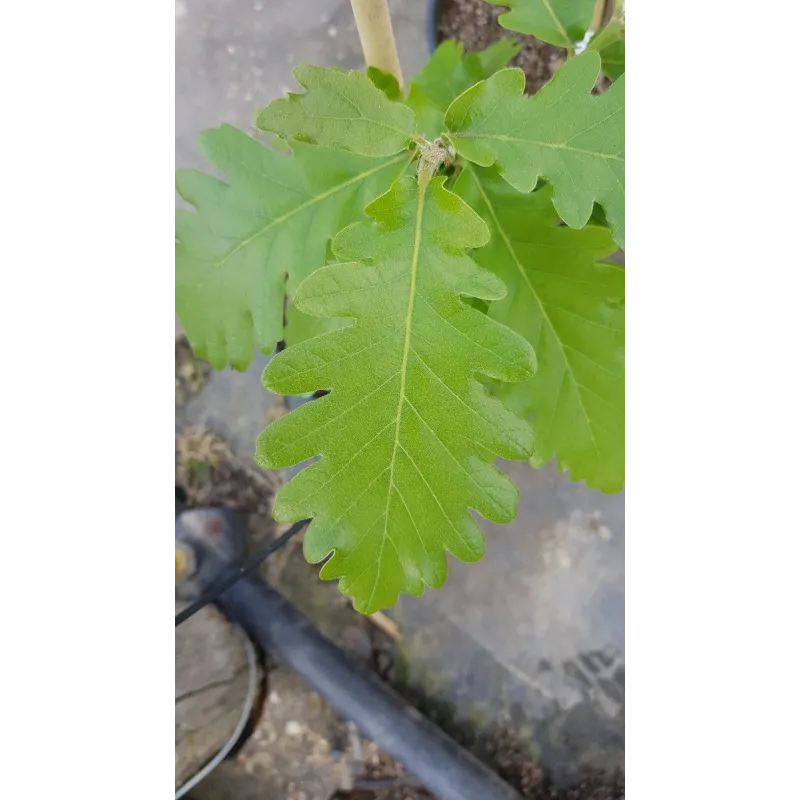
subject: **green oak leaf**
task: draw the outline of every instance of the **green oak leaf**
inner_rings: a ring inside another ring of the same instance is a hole
[[[347,325],[346,321],[333,319],[313,317],[298,310],[294,303],[290,303],[286,309],[286,323],[284,331],[284,342],[288,348],[314,336],[318,336],[324,333],[338,329]]]
[[[447,40],[441,43],[423,68],[411,81],[407,103],[414,110],[417,121],[417,132],[432,141],[444,131],[444,114],[451,102],[463,92],[481,80],[489,77],[508,63],[519,51],[520,45],[512,39],[502,39],[482,51],[465,55],[463,43]]]
[[[451,104],[445,116],[448,138],[463,157],[484,167],[496,163],[503,177],[521,192],[531,192],[540,176],[550,182],[554,189],[554,204],[562,220],[573,229],[583,227],[591,215],[594,201],[603,207],[617,243],[624,248],[624,75],[599,97],[591,94],[600,69],[600,57],[596,52],[588,51],[565,63],[534,97],[523,97],[525,75],[520,69],[504,69],[466,91]]]
[[[300,287],[294,301],[302,312],[316,316],[354,319],[352,326],[310,339],[275,356],[264,371],[264,386],[275,393],[295,395],[328,388],[331,393],[275,421],[258,438],[256,462],[265,469],[282,468],[322,456],[278,491],[273,514],[279,522],[314,517],[303,542],[306,558],[314,564],[333,554],[320,571],[323,579],[339,579],[339,590],[352,598],[356,609],[367,614],[395,603],[401,591],[418,597],[426,586],[441,587],[447,575],[446,550],[464,561],[478,561],[484,553],[484,539],[468,509],[496,522],[509,522],[515,515],[518,492],[512,481],[491,464],[495,457],[524,460],[533,452],[532,427],[488,394],[474,376],[478,374],[505,381],[524,381],[534,372],[534,352],[524,338],[466,304],[462,296],[498,300],[506,294],[501,280],[476,264],[464,251],[485,245],[490,237],[486,225],[459,197],[444,188],[444,175],[428,181],[402,178],[365,210],[374,222],[355,223],[337,235],[332,249],[343,262],[316,270]]]
[[[480,80],[487,78],[506,65],[520,50],[519,44],[510,38],[497,41],[485,50],[464,55],[464,43],[448,40],[441,43],[421,71],[413,78],[411,85],[424,94],[440,108],[446,110],[449,105],[457,96]]]
[[[490,4],[510,7],[509,11],[499,16],[498,21],[503,28],[531,35],[550,44],[573,50],[574,43],[581,40],[591,25],[597,0],[486,0]]]
[[[498,275],[509,289],[506,297],[490,304],[487,313],[523,335],[537,351],[538,369],[535,378],[516,384],[495,384],[495,394],[524,417],[533,417],[535,466],[556,457],[563,472],[569,469],[573,480],[585,480],[589,487],[612,493],[621,489],[624,482],[624,271],[616,265],[597,263],[616,249],[607,228],[589,226],[577,231],[560,225],[552,203],[552,189],[547,185],[530,194],[521,194],[498,176],[497,171],[468,165],[460,175],[453,189],[489,224],[491,243],[472,254],[478,263]]]
[[[281,155],[227,124],[201,133],[198,147],[211,164],[228,178],[228,184],[197,170],[179,170],[176,179],[177,193],[197,211],[178,210],[176,216],[176,310],[195,352],[220,370],[228,363],[244,371],[252,360],[256,344],[263,353],[271,353],[283,336],[284,299],[312,271],[325,263],[326,242],[344,226],[363,217],[363,206],[384,192],[411,159],[406,153],[379,160],[293,142],[293,158]]]
[[[286,98],[277,99],[258,112],[257,127],[264,131],[274,133],[286,139],[311,143],[373,157],[389,156],[405,148],[415,129],[414,113],[407,105],[393,101],[363,73],[355,71],[345,72],[337,68],[326,68],[305,64],[294,69],[294,77],[307,90],[301,94],[289,93]]]
[[[393,101],[397,101],[402,100],[402,91],[396,76],[384,72],[378,68],[370,65],[365,72],[376,87],[380,89],[385,94],[387,98]]]
[[[519,54],[521,47],[520,43],[513,37],[509,37],[498,40],[483,50],[467,54],[464,59],[468,62],[476,59],[482,68],[482,78],[488,78],[497,71],[507,66],[510,61]]]

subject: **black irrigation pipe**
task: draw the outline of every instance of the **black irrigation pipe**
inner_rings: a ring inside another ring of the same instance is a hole
[[[351,721],[389,755],[401,763],[440,800],[519,800],[519,794],[470,753],[462,748],[375,675],[352,663],[342,650],[320,633],[312,623],[281,595],[254,576],[237,582],[216,601],[225,616],[243,627],[254,641],[289,667],[314,691],[326,700],[340,716]]]
[[[296,523],[289,528],[286,532],[246,560],[238,567],[213,584],[204,594],[176,615],[175,620],[176,627],[184,622],[207,605],[218,600],[221,595],[238,581],[258,567],[265,559],[288,543],[291,538],[304,529],[311,520],[307,519]]]

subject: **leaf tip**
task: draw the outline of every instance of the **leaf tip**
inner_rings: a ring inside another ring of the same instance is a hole
[[[321,73],[325,71],[325,68],[307,63],[301,63],[292,70],[292,74],[299,84],[305,88],[308,88],[307,81],[314,81]],[[293,96],[291,92],[287,92],[287,97]]]
[[[583,58],[587,63],[595,68],[598,74],[600,72],[602,61],[600,54],[596,50],[588,49],[575,58]]]
[[[506,67],[494,73],[483,82],[493,82],[500,85],[508,91],[518,94],[524,93],[526,82],[525,72],[520,67]]]

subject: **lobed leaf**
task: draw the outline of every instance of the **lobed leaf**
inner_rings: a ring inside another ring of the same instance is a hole
[[[498,21],[504,28],[532,35],[545,42],[571,50],[576,42],[581,40],[591,25],[597,0],[487,0],[489,4],[509,7],[509,11],[500,15]]]
[[[562,471],[569,469],[573,480],[585,480],[589,487],[612,493],[621,489],[624,482],[624,271],[616,265],[597,263],[616,249],[608,229],[590,226],[577,231],[561,227],[552,203],[552,189],[547,185],[530,194],[520,194],[499,176],[496,170],[468,165],[460,175],[453,189],[489,224],[491,243],[473,253],[474,260],[500,277],[509,289],[505,297],[490,304],[487,313],[525,337],[535,349],[539,366],[535,378],[516,384],[495,384],[495,393],[515,411],[532,420],[535,434],[533,464],[545,463],[555,456]]]
[[[363,206],[384,191],[410,161],[410,153],[378,160],[296,142],[292,143],[293,157],[282,156],[239,130],[227,125],[201,133],[198,147],[212,165],[228,177],[228,184],[197,170],[180,170],[175,181],[180,197],[195,207],[196,213],[178,209],[176,216],[176,310],[195,352],[219,370],[229,363],[241,371],[252,361],[255,346],[270,354],[283,336],[284,300],[311,271],[325,263],[326,243],[347,223],[363,217]]]
[[[531,426],[488,395],[475,378],[476,373],[506,382],[529,379],[534,369],[534,353],[525,339],[462,301],[462,296],[498,300],[506,294],[501,279],[476,265],[464,250],[484,246],[490,237],[486,225],[461,199],[443,187],[444,177],[419,182],[403,177],[365,210],[374,222],[357,223],[343,230],[333,241],[334,253],[344,262],[318,269],[300,286],[294,302],[302,312],[319,317],[355,319],[349,327],[308,340],[277,355],[264,371],[264,386],[277,394],[302,394],[328,388],[330,393],[276,421],[259,437],[256,460],[264,468],[282,468],[322,456],[278,492],[273,515],[281,523],[314,517],[304,539],[305,558],[316,564],[332,554],[321,570],[321,578],[334,579],[360,612],[369,613],[395,603],[401,592],[419,596],[426,585],[439,588],[447,575],[446,550],[465,562],[481,559],[485,540],[469,512],[470,507],[491,521],[506,522],[514,518],[518,493],[513,483],[490,463],[497,457],[527,459],[533,447]]]
[[[469,62],[474,59],[480,64],[482,71],[482,78],[487,78],[499,70],[507,66],[510,61],[518,55],[521,49],[520,43],[514,38],[509,37],[498,40],[486,48],[466,55],[465,60]]]
[[[407,103],[414,110],[417,121],[417,132],[432,141],[444,131],[444,114],[451,102],[463,92],[478,82],[490,76],[503,67],[519,52],[520,45],[512,39],[502,39],[482,51],[465,55],[463,43],[447,40],[442,42],[422,69],[411,81]]]
[[[294,77],[307,90],[301,94],[289,93],[286,98],[277,99],[258,112],[257,127],[264,131],[274,133],[286,139],[306,142],[372,157],[389,156],[405,148],[415,129],[414,112],[403,103],[394,102],[373,81],[363,73],[355,71],[345,72],[337,68],[326,68],[305,64],[294,69]]]
[[[521,192],[531,192],[541,176],[554,187],[554,205],[563,221],[572,228],[584,227],[590,217],[595,201],[603,207],[617,243],[624,248],[624,75],[599,97],[591,94],[600,69],[600,57],[596,52],[588,51],[565,63],[550,81],[533,97],[523,97],[525,74],[519,69],[504,69],[466,91],[451,104],[446,113],[447,138],[464,158],[482,166],[497,164],[503,178]]]
[[[394,75],[384,72],[376,66],[368,66],[366,73],[372,83],[384,93],[389,100],[396,101],[402,101],[403,97],[401,88],[397,79]]]

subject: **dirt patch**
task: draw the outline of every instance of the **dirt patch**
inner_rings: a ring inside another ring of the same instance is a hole
[[[527,800],[624,800],[624,775],[617,773],[611,775],[589,770],[583,772],[578,782],[566,788],[556,786],[544,774],[529,752],[523,739],[511,731],[498,727],[480,736],[473,749],[480,758],[491,767],[508,783],[519,791]]]
[[[442,39],[453,39],[463,43],[467,52],[483,49],[503,38],[516,38],[522,46],[520,53],[510,62],[510,66],[519,67],[526,73],[526,94],[533,94],[549,81],[557,70],[566,60],[566,49],[542,42],[534,37],[507,30],[499,25],[497,18],[508,9],[489,5],[483,0],[443,0],[437,30]],[[602,76],[598,83],[598,90],[603,90],[610,84]]]
[[[362,775],[353,782],[353,788],[349,790],[340,790],[332,800],[429,800],[434,797],[400,765],[379,749],[375,743],[369,740],[363,740]]]
[[[624,800],[624,779],[622,775],[609,776],[587,772],[577,784],[567,789],[558,789],[544,779],[539,769],[530,762],[512,760],[512,771],[518,773],[522,770],[524,781],[515,781],[498,771],[507,782],[519,791],[525,800]],[[333,800],[435,800],[435,796],[423,788],[410,776],[403,772],[400,766],[379,751],[382,762],[377,769],[370,770],[364,778],[357,781],[351,791],[338,791]],[[517,753],[501,751],[506,756],[515,759]]]
[[[176,405],[183,405],[200,393],[208,381],[211,371],[211,365],[195,356],[185,336],[178,336],[175,342],[175,358],[176,372],[175,401]]]
[[[274,495],[280,483],[272,473],[263,472],[247,464],[236,456],[225,442],[208,429],[201,427],[186,427],[176,437],[176,484],[186,492],[186,506],[191,507],[213,506],[229,508],[269,519]]]
[[[274,495],[280,484],[279,475],[263,472],[239,459],[225,442],[210,430],[202,427],[186,427],[177,434],[175,442],[176,472],[176,486],[181,490],[184,507],[221,507],[236,510],[246,515],[247,542],[250,547],[257,547],[273,539],[282,532],[271,516]]]

